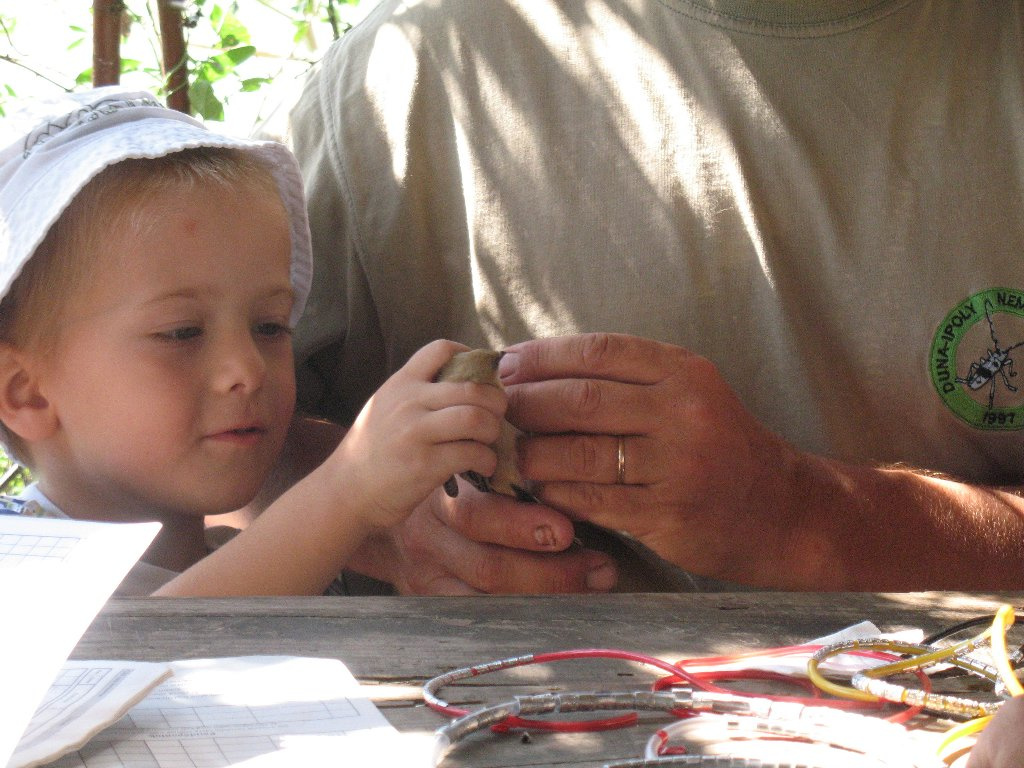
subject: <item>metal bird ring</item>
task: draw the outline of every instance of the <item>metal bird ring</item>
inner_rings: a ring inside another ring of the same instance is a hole
[[[617,471],[616,484],[625,484],[626,463],[625,450],[625,439],[622,435],[618,436],[617,449]]]

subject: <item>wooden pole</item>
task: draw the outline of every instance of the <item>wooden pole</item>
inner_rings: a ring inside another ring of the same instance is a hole
[[[93,5],[93,84],[96,86],[118,84],[120,75],[120,40],[122,16],[124,8],[122,0],[94,0]]]
[[[183,13],[181,0],[158,0],[159,16],[164,74],[167,92],[167,103],[169,107],[187,114],[191,112],[188,91],[188,66],[183,28]]]

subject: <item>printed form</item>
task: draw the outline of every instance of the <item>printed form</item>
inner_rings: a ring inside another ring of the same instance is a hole
[[[110,727],[97,734],[84,745],[51,764],[56,768],[221,768],[228,766],[304,766],[397,766],[414,768],[431,765],[432,738],[427,734],[399,734],[361,690],[359,684],[344,665],[336,659],[298,657],[258,656],[177,661],[169,663],[174,673]],[[81,667],[74,675],[88,676],[84,664],[98,670],[105,662],[70,662],[67,668]],[[23,768],[36,763],[18,763]]]
[[[397,766],[404,768],[432,765],[433,734],[400,734],[380,713],[342,662],[335,659],[272,656],[207,659],[152,663],[117,661],[67,661],[68,656],[97,613],[155,536],[160,524],[94,523],[0,514],[0,603],[5,629],[0,635],[0,653],[8,662],[0,698],[0,764],[12,768],[52,765],[62,768],[222,768],[228,766]]]
[[[159,523],[111,524],[0,514],[0,608],[4,629],[0,636],[0,657],[6,661],[0,705],[0,764],[7,764],[33,714],[84,631],[156,535]]]

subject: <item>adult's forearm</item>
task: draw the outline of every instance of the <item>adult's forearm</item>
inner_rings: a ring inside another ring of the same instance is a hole
[[[790,531],[781,562],[773,563],[771,557],[754,564],[763,570],[753,580],[771,586],[796,589],[893,591],[941,589],[1019,589],[1024,582],[1024,502],[1020,488],[999,488],[970,485],[908,468],[856,466],[805,455],[794,467],[787,490],[774,495],[780,503],[779,517]]]

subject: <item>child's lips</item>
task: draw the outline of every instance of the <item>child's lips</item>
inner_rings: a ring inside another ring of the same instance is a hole
[[[266,432],[264,426],[253,424],[234,427],[210,434],[209,438],[216,441],[227,442],[249,443],[258,441]]]

